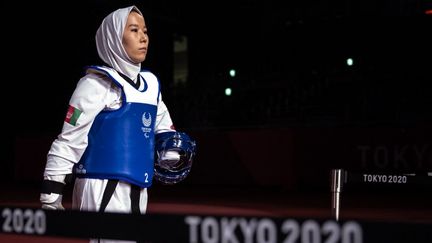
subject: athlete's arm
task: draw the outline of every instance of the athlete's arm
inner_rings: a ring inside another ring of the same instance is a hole
[[[99,74],[88,74],[79,81],[76,88],[69,101],[68,114],[64,121],[62,131],[52,144],[47,156],[47,161],[44,173],[44,176],[51,176],[64,175],[72,173],[72,168],[74,164],[78,162],[87,146],[87,136],[91,126],[97,114],[104,109],[110,106],[115,106],[117,101],[119,107],[121,100],[118,91],[113,87],[111,82]]]
[[[160,95],[157,110],[157,115],[155,127],[155,134],[161,133],[164,132],[170,132],[175,131],[175,128],[168,109],[162,99],[162,95]]]

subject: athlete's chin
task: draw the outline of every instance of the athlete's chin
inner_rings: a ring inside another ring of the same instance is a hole
[[[136,64],[141,63],[144,61],[145,61],[146,57],[146,55],[141,55],[139,56],[135,56],[137,57],[133,58],[133,60]]]

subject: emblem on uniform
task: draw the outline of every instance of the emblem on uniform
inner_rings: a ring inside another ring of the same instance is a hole
[[[78,174],[86,174],[86,170],[83,165],[84,164],[79,164],[77,168],[76,166],[75,172]]]
[[[65,118],[65,122],[66,122],[74,126],[76,125],[77,121],[80,116],[82,112],[82,111],[71,105],[69,105],[67,113]]]
[[[150,127],[152,122],[152,118],[150,113],[146,112],[144,112],[141,119],[142,119],[142,124],[143,122],[144,127],[142,127],[142,131],[143,131],[145,137],[148,138],[149,138],[149,134],[147,133],[151,132],[151,128]]]

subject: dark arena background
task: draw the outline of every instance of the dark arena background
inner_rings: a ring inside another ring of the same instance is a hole
[[[99,0],[49,2],[2,1],[2,120],[2,168],[0,202],[2,213],[0,242],[86,242],[89,237],[99,237],[156,242],[381,242],[432,243],[432,34],[432,0],[400,0],[236,1],[129,1]],[[113,10],[135,3],[144,13],[150,36],[149,52],[142,67],[152,70],[161,80],[163,97],[177,129],[186,132],[197,141],[197,152],[190,175],[177,185],[166,186],[155,183],[149,190],[148,214],[143,216],[75,212],[70,210],[72,185],[67,185],[64,200],[67,211],[61,212],[40,210],[39,190],[48,149],[61,130],[69,99],[86,65],[100,64],[96,51],[94,35],[103,17]]]

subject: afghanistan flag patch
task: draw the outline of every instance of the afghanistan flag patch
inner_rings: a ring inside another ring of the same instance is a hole
[[[74,126],[76,125],[76,123],[82,112],[78,109],[74,107],[71,105],[70,104],[65,118],[65,122],[66,122]]]

